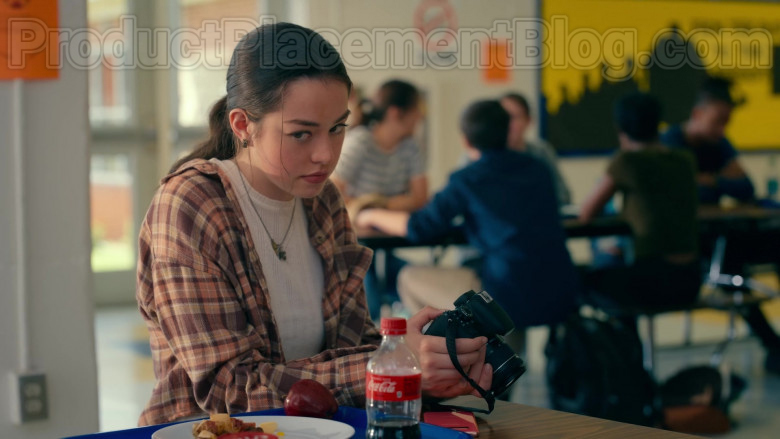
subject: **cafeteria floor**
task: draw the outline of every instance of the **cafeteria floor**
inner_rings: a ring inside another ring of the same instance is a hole
[[[97,355],[99,377],[100,431],[108,431],[134,427],[138,417],[151,392],[154,381],[147,331],[136,307],[98,308],[95,318]],[[726,438],[777,438],[780,425],[780,376],[765,373],[763,366],[765,352],[755,338],[750,337],[745,325],[739,320],[737,341],[727,347],[724,365],[747,379],[748,387],[740,399],[732,408],[732,417],[737,423],[731,433],[717,437]],[[665,315],[656,318],[656,373],[661,380],[690,365],[706,364],[717,342],[726,337],[727,315],[714,311],[698,311],[693,314],[692,346],[682,347],[684,316],[680,313]],[[547,337],[546,329],[529,330],[526,360],[530,369],[513,388],[511,401],[541,407],[548,407],[544,375],[543,347]],[[780,300],[775,300],[763,306],[775,326],[780,331]],[[777,288],[777,281],[773,276],[763,281]]]

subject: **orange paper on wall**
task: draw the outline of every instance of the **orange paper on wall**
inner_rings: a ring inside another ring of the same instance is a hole
[[[0,80],[21,79],[56,79],[59,75],[59,63],[58,0],[0,0]]]
[[[491,39],[483,42],[483,62],[482,75],[484,83],[508,83],[511,79],[511,61],[507,52],[508,46],[506,41],[493,40]]]

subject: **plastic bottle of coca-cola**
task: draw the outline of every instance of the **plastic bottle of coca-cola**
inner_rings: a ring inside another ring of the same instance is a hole
[[[421,370],[419,362],[405,342],[406,320],[402,318],[382,318],[381,323],[382,343],[367,365],[366,381],[367,403],[366,407],[368,420],[367,438],[374,439],[384,438],[401,439],[421,437],[419,422],[421,410]]]

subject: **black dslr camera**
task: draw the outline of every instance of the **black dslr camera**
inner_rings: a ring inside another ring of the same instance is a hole
[[[460,296],[454,303],[456,309],[444,313],[432,321],[425,334],[437,336],[447,337],[448,349],[454,364],[458,359],[454,355],[454,338],[472,338],[484,335],[488,340],[485,359],[493,368],[493,377],[490,391],[491,397],[500,396],[526,371],[526,366],[516,353],[506,343],[503,337],[514,329],[513,322],[503,309],[497,304],[487,292],[483,291],[479,293],[468,291]]]

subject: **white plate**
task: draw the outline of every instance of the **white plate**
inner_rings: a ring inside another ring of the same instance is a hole
[[[253,422],[257,424],[264,422],[277,422],[277,432],[282,432],[283,436],[279,435],[279,439],[314,439],[318,438],[339,439],[347,439],[353,437],[355,431],[353,427],[347,424],[331,420],[315,418],[291,416],[236,416],[244,422]],[[193,424],[201,421],[193,421],[165,427],[152,433],[152,439],[194,439],[192,432]]]

